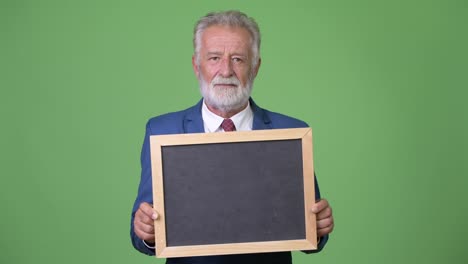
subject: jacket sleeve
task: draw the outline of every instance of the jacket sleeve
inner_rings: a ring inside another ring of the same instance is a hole
[[[151,134],[151,129],[148,121],[146,127],[146,131],[142,148],[141,155],[141,177],[137,196],[133,208],[131,216],[131,223],[130,234],[132,243],[136,250],[148,255],[155,255],[155,250],[147,247],[139,237],[135,234],[133,222],[134,222],[135,213],[142,202],[153,204],[152,191],[151,165],[150,154],[149,137]]]

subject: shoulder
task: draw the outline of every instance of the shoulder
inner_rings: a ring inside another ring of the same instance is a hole
[[[275,129],[290,128],[300,128],[309,127],[307,123],[299,119],[283,114],[271,111],[260,107],[251,99],[250,101],[253,112],[255,117],[266,125],[270,127]]]
[[[185,120],[192,118],[197,112],[197,105],[188,108],[180,111],[166,113],[161,115],[150,118],[147,123],[147,129],[149,133],[153,135],[170,134],[183,133],[184,129],[184,124]]]
[[[283,114],[275,112],[274,112],[264,109],[264,112],[269,118],[273,127],[276,128],[298,128],[309,127],[307,123],[299,119]]]

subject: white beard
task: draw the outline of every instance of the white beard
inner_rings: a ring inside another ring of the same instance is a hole
[[[201,75],[199,77],[200,91],[207,105],[224,112],[228,112],[238,110],[246,105],[250,97],[252,89],[252,82],[249,78],[245,87],[241,85],[240,81],[235,77],[225,78],[218,76],[215,77],[209,85],[205,81]],[[238,86],[236,87],[215,87],[216,84],[233,84]]]

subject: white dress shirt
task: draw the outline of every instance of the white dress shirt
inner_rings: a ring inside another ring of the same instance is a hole
[[[221,123],[223,122],[224,118],[217,115],[210,111],[206,105],[204,100],[202,108],[202,117],[204,125],[204,129],[206,133],[213,132],[220,132],[225,131],[221,127]],[[253,122],[253,112],[250,106],[250,103],[248,103],[247,107],[243,110],[230,118],[233,122],[236,128],[236,131],[248,131],[252,130]]]

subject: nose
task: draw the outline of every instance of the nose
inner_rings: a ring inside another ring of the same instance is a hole
[[[231,60],[228,58],[223,58],[220,65],[220,68],[219,72],[221,76],[226,78],[227,77],[231,77],[233,74],[233,70]]]

